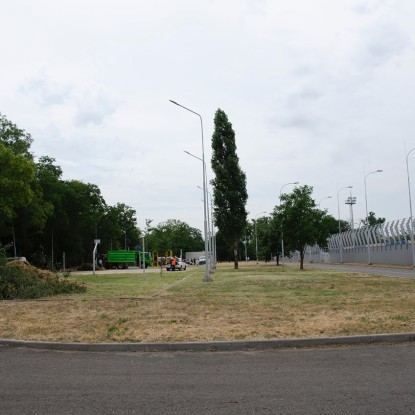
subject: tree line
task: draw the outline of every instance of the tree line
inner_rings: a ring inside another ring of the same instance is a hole
[[[146,219],[145,230],[137,226],[136,212],[132,207],[120,202],[112,206],[106,203],[97,185],[76,180],[62,180],[62,170],[50,156],[40,156],[36,162],[31,150],[32,136],[0,114],[0,244],[7,247],[8,256],[25,256],[35,265],[46,268],[62,268],[63,255],[68,267],[92,263],[93,239],[100,239],[99,252],[103,253],[116,249],[142,249],[142,236],[145,236],[145,251],[155,251],[161,256],[170,251],[175,255],[189,251],[203,251],[204,241],[200,231],[177,219],[170,219],[152,227],[152,219]],[[339,232],[339,222],[324,210],[320,210],[312,197],[313,188],[307,185],[295,187],[291,193],[283,194],[271,214],[248,222],[246,206],[248,195],[246,188],[247,178],[239,164],[234,130],[225,112],[219,109],[215,112],[211,163],[214,176],[211,182],[213,197],[213,218],[217,228],[216,241],[217,259],[224,261],[233,261],[237,269],[239,260],[248,258],[255,259],[266,260],[276,257],[278,261],[282,254],[281,241],[284,237],[284,256],[298,250],[302,269],[306,245],[318,245],[325,248],[329,235]],[[385,222],[385,218],[377,218],[371,211],[362,226]],[[349,230],[349,223],[340,220],[340,231]]]
[[[44,268],[62,268],[64,255],[67,268],[92,263],[93,239],[100,239],[99,252],[104,253],[112,249],[140,249],[140,236],[143,232],[137,225],[136,211],[132,207],[120,202],[112,206],[106,203],[97,185],[76,180],[63,180],[61,168],[51,156],[41,156],[36,160],[31,151],[32,139],[31,135],[0,114],[0,243],[6,248],[8,257],[24,256],[34,265]],[[146,237],[146,250],[158,250],[161,254],[171,249],[177,254],[180,250],[197,251],[204,245],[200,231],[191,227],[184,222],[172,219],[151,228],[151,220],[147,220]]]

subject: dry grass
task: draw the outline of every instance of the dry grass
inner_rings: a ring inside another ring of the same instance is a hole
[[[35,267],[24,261],[16,260],[11,261],[6,263],[6,267],[13,267],[21,269],[37,275],[38,278],[43,279],[47,279],[54,278],[55,274],[51,272],[46,270],[42,270]]]
[[[0,337],[5,338],[62,341],[102,342],[125,341],[143,342],[174,341],[195,341],[308,337],[415,331],[415,280],[371,276],[364,274],[349,274],[332,271],[308,270],[301,272],[295,268],[287,267],[283,270],[270,265],[242,266],[237,272],[227,265],[221,265],[214,275],[214,283],[203,283],[203,269],[193,269],[182,273],[148,274],[145,281],[135,276],[72,277],[86,282],[89,288],[87,293],[74,295],[54,301],[0,301]]]

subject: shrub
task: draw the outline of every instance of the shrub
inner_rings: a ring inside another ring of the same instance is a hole
[[[21,299],[33,299],[60,294],[65,294],[77,292],[82,292],[86,291],[86,287],[78,283],[59,278],[57,275],[51,274],[46,276],[38,273],[36,267],[26,266],[19,266],[16,264],[12,266],[5,265],[0,267],[0,299],[6,300]]]
[[[0,242],[0,266],[2,266],[6,264],[7,260],[7,250],[9,247],[9,245],[3,246]]]

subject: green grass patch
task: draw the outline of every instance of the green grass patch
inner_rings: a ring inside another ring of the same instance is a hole
[[[117,273],[109,275],[104,274],[86,275],[78,275],[74,274],[69,277],[70,280],[83,283],[87,288],[86,292],[78,295],[71,296],[71,298],[94,299],[107,299],[140,297],[151,297],[170,287],[189,276],[192,272],[180,272],[146,273],[144,276],[140,269],[136,274]]]

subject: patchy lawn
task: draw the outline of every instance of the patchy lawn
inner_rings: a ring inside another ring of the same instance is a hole
[[[141,274],[128,274],[85,276],[70,276],[73,280],[86,282],[87,293],[56,297],[49,301],[0,301],[0,338],[36,340],[90,342],[165,342],[255,339],[273,339],[364,334],[410,332],[415,331],[415,280],[372,276],[371,275],[311,269],[301,271],[288,265],[284,268],[273,265],[241,265],[239,270],[235,270],[228,264],[218,266],[212,283],[203,282],[204,267],[189,267],[186,272],[166,273],[146,273],[145,279]]]

